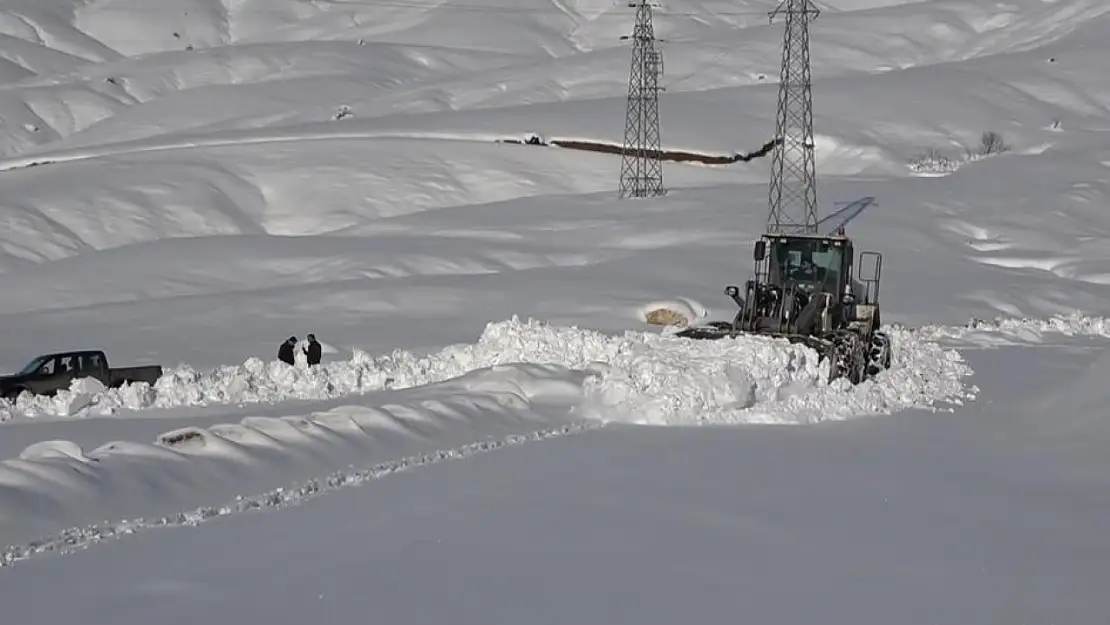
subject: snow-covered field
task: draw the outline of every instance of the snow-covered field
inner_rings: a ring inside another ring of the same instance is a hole
[[[866,196],[878,201],[847,227],[858,247],[884,253],[883,314],[897,346],[893,369],[858,387],[825,383],[815,352],[770,339],[686,342],[645,323],[644,312],[661,302],[696,318],[732,318],[723,287],[748,278],[751,245],[766,224],[767,158],[721,166],[665,164],[666,198],[618,201],[619,156],[501,142],[529,137],[621,142],[633,9],[611,0],[140,1],[3,0],[0,4],[0,324],[0,368],[13,372],[42,352],[102,348],[116,367],[158,362],[167,372],[156,384],[106,390],[84,382],[56,397],[0,401],[0,553],[0,603],[13,622],[303,622],[307,618],[361,619],[372,610],[386,622],[505,622],[637,623],[736,620],[801,623],[1097,623],[1110,609],[1099,581],[1110,571],[1103,533],[1110,514],[1110,412],[1103,401],[1110,330],[1110,81],[1103,79],[1110,9],[1104,0],[825,0],[811,34],[821,213]],[[778,0],[670,1],[655,13],[666,65],[661,110],[663,148],[724,155],[754,151],[773,134],[781,26],[765,19]],[[312,332],[325,343],[324,365],[314,371],[273,362],[280,341]],[[999,133],[1010,150],[969,159],[986,131]]]

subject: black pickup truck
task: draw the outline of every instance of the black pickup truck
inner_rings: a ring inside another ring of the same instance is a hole
[[[116,368],[111,368],[103,351],[85,351],[65,352],[42,355],[34,359],[15,375],[0,376],[0,397],[13,401],[24,391],[40,395],[55,395],[58,390],[68,389],[73,380],[83,378],[95,378],[108,387],[118,387],[130,382],[146,382],[152,385],[162,376],[163,368],[157,365]]]

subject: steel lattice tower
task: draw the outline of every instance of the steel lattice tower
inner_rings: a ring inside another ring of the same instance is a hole
[[[661,51],[657,49],[653,26],[651,5],[645,0],[628,3],[637,9],[634,31],[631,37],[633,44],[627,103],[626,121],[619,190],[620,197],[648,197],[664,195],[660,146],[658,94],[662,89],[659,83],[663,71]]]
[[[786,23],[783,44],[775,140],[779,143],[773,152],[769,203],[768,232],[813,233],[817,231],[816,189],[809,40],[809,22],[820,14],[810,0],[783,0],[778,8],[770,14],[772,23],[778,15],[785,15]]]

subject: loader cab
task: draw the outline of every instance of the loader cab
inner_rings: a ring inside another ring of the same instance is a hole
[[[790,286],[808,293],[828,293],[838,301],[844,292],[846,283],[852,276],[853,245],[846,237],[796,234],[767,234],[756,243],[755,256],[758,281],[781,288]]]

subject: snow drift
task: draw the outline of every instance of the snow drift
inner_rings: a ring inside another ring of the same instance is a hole
[[[34,554],[93,543],[110,530],[128,534],[145,527],[192,524],[210,517],[287,504],[310,494],[301,482],[306,476],[330,475],[320,481],[309,481],[313,492],[355,483],[407,468],[490,450],[519,441],[515,438],[537,439],[572,433],[601,425],[572,418],[569,409],[581,398],[581,379],[559,367],[519,365],[474,372],[452,381],[389,396],[389,400],[361,405],[345,405],[302,416],[245,418],[236,423],[172,429],[149,442],[115,440],[89,450],[67,440],[44,441],[27,447],[18,457],[0,462],[0,546],[11,546],[0,554],[0,567]],[[114,521],[88,530],[73,527],[107,520]]]
[[[1110,337],[1110,319],[1099,316],[1091,316],[1078,312],[1064,315],[1055,315],[1047,319],[1015,318],[998,317],[992,320],[974,319],[964,327],[938,326],[928,326],[922,329],[922,333],[936,339],[946,339],[951,342],[971,344],[981,347],[988,347],[994,345],[1036,344],[1044,341],[1046,335],[1079,336],[1105,338]]]

